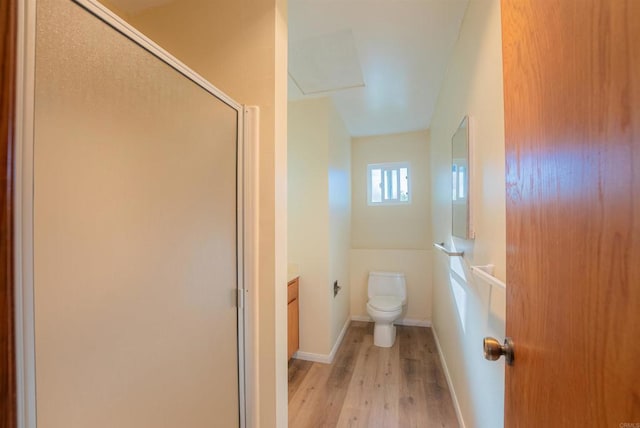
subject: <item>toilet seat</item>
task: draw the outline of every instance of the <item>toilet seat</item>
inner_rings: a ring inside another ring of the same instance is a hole
[[[402,301],[399,297],[395,296],[375,296],[368,300],[368,305],[372,308],[378,311],[385,312],[394,312],[402,309]]]
[[[369,276],[367,284],[367,293],[368,301],[366,307],[367,313],[374,324],[374,345],[379,347],[388,348],[394,346],[396,335],[396,328],[394,323],[400,321],[406,308],[407,302],[406,282],[404,274],[400,272],[369,272]]]

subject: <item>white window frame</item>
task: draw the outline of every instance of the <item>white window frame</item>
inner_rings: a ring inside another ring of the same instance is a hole
[[[388,162],[384,163],[367,164],[367,202],[368,206],[379,206],[402,205],[410,204],[412,199],[411,196],[412,191],[411,178],[411,166],[409,162]],[[384,199],[384,195],[379,203],[372,201],[372,170],[376,169],[379,169],[383,171],[388,170],[388,171],[397,170],[398,172],[397,192],[398,198],[394,199]],[[405,168],[407,169],[407,200],[404,201],[400,199],[400,169]]]

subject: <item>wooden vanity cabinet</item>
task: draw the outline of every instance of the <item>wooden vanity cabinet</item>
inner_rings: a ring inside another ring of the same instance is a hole
[[[297,277],[288,282],[288,338],[288,359],[291,359],[294,354],[299,348],[299,303],[298,298],[299,282],[299,278]]]

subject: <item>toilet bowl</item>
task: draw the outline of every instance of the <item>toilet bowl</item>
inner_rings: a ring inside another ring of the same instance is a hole
[[[367,311],[369,315],[375,323],[374,330],[374,345],[381,347],[390,347],[394,345],[396,334],[396,329],[393,323],[400,318],[406,306],[406,285],[404,273],[390,272],[370,272],[368,282],[368,294]]]

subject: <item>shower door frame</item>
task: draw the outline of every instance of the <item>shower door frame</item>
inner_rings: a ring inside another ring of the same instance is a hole
[[[17,23],[17,35],[15,153],[14,161],[15,175],[14,201],[15,331],[17,402],[17,428],[36,428],[35,335],[34,329],[33,234],[34,137],[36,8],[37,0],[18,0]],[[253,357],[255,336],[252,327],[255,323],[254,285],[256,273],[254,267],[258,252],[255,243],[257,217],[253,212],[257,197],[255,185],[257,158],[257,108],[245,108],[134,28],[104,6],[95,0],[67,0],[78,5],[130,40],[162,61],[237,112],[237,200],[236,204],[237,244],[237,315],[239,419],[240,427],[255,426],[255,380],[257,373]]]

